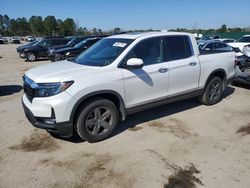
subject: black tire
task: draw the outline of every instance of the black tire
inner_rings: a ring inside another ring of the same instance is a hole
[[[26,57],[27,61],[32,62],[36,60],[36,58],[37,58],[35,53],[34,52],[31,52],[27,53]]]
[[[117,108],[113,102],[109,100],[102,98],[98,98],[91,100],[88,102],[81,108],[77,117],[75,128],[77,133],[82,139],[87,141],[91,143],[101,141],[108,138],[112,134],[115,129],[117,125],[119,120],[119,116]]]
[[[210,79],[208,83],[202,96],[199,97],[200,102],[205,105],[213,105],[221,101],[222,99],[223,93],[223,89],[224,87],[222,79],[219,77],[214,77]]]

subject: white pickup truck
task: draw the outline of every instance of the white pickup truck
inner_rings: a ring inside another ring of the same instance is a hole
[[[89,142],[96,142],[107,138],[110,136],[120,120],[125,120],[127,115],[142,110],[167,103],[192,97],[199,97],[201,102],[206,105],[212,105],[218,103],[222,98],[223,92],[226,86],[235,75],[235,54],[233,51],[216,53],[207,52],[203,54],[198,49],[196,41],[192,34],[171,32],[151,32],[149,33],[140,33],[122,34],[108,37],[101,40],[80,55],[75,59],[71,61],[64,61],[40,66],[27,71],[24,76],[24,93],[22,100],[25,113],[30,122],[36,127],[45,129],[50,132],[64,136],[72,136],[75,132],[83,139]]]

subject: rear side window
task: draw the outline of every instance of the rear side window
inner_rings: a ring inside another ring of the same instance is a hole
[[[215,49],[224,48],[228,47],[227,46],[226,44],[222,43],[216,43],[215,45]]]
[[[215,46],[215,43],[208,43],[210,44],[206,45],[205,49],[210,50],[214,50]]]
[[[193,53],[190,41],[188,37],[186,36],[166,36],[168,37],[164,37],[165,44],[164,47],[164,60],[167,61],[171,61],[175,60],[188,58],[192,56],[193,54]]]

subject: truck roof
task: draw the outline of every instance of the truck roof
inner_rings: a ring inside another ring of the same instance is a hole
[[[148,36],[149,37],[161,36],[174,35],[191,35],[190,33],[178,32],[139,32],[141,33],[137,32],[133,32],[135,33],[130,33],[122,34],[114,35],[107,38],[117,38],[132,39],[136,39],[142,37]]]

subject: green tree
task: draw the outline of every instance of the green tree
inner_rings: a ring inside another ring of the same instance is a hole
[[[97,28],[93,28],[92,33],[92,35],[97,36],[98,34]]]
[[[113,32],[114,34],[122,32],[120,31],[122,30],[118,27],[114,28]]]
[[[221,27],[221,28],[218,29],[217,32],[223,33],[227,32],[227,27],[224,23]]]
[[[98,29],[98,35],[101,36],[103,35],[103,33],[102,29]]]
[[[33,35],[40,36],[45,35],[44,29],[43,18],[40,16],[32,16],[31,18],[30,16],[29,22],[31,30]]]
[[[64,20],[60,25],[60,35],[67,36],[74,35],[76,32],[76,25],[73,19],[72,18],[68,18]]]
[[[46,35],[51,36],[56,35],[57,31],[57,22],[54,16],[47,16],[44,20],[44,27]]]
[[[6,15],[0,15],[0,34],[5,35],[10,35],[10,26],[11,28],[10,18]]]

